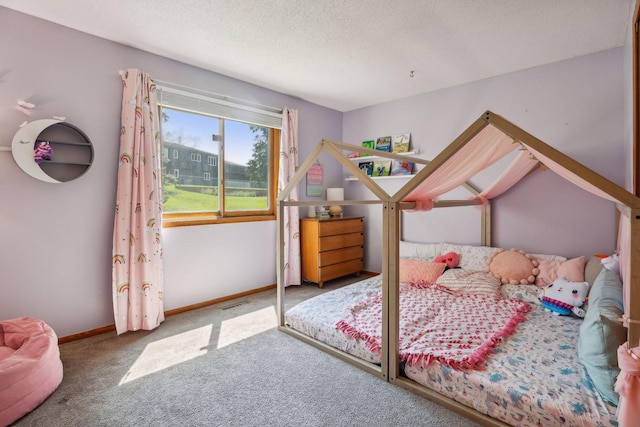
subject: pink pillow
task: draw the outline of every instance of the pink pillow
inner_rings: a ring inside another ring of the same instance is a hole
[[[539,260],[539,273],[536,278],[535,284],[539,287],[546,287],[559,277],[565,277],[567,281],[576,282],[584,282],[585,256],[577,257],[563,262],[557,261],[549,261]]]
[[[425,287],[433,284],[437,278],[441,276],[446,267],[446,263],[438,263],[430,261],[414,259],[401,259],[399,266],[399,276],[400,282],[408,283],[417,287]]]

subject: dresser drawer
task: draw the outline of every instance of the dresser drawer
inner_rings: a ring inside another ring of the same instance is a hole
[[[328,221],[322,222],[321,220],[318,224],[318,233],[319,237],[338,235],[346,233],[361,232],[363,231],[363,223],[362,219],[357,218],[355,219],[348,219],[337,221]]]
[[[322,237],[318,239],[318,251],[321,252],[327,251],[354,246],[358,246],[359,247],[363,245],[363,235],[362,231],[357,233],[352,233],[330,236],[326,237]]]
[[[347,248],[334,250],[322,252],[319,255],[319,266],[322,267],[347,261],[357,259],[361,259],[363,256],[363,250],[361,246],[355,246]]]
[[[361,259],[357,259],[327,266],[319,268],[319,274],[321,283],[322,282],[336,278],[342,277],[349,274],[358,273],[363,270],[363,262]]]

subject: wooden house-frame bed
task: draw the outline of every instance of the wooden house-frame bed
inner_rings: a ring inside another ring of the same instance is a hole
[[[340,142],[323,140],[305,161],[280,195],[278,201],[278,271],[277,306],[279,329],[313,345],[388,381],[425,397],[485,425],[509,425],[505,419],[500,420],[459,402],[455,397],[446,396],[407,377],[402,371],[399,347],[400,335],[400,305],[402,285],[399,280],[401,215],[403,211],[475,205],[481,205],[481,246],[491,247],[491,199],[505,191],[541,163],[571,182],[616,204],[620,219],[618,242],[621,276],[624,287],[624,317],[627,330],[627,348],[632,349],[640,345],[640,242],[640,199],[617,185],[546,144],[500,116],[487,111],[430,162],[420,158],[369,150]],[[349,200],[340,203],[346,205],[380,204],[383,212],[382,229],[383,265],[380,279],[382,312],[380,360],[373,363],[324,343],[289,326],[285,320],[285,287],[282,281],[284,270],[283,250],[284,246],[283,212],[289,207],[317,205],[317,201],[287,201],[288,195],[323,151],[329,152],[376,196],[379,200]],[[362,173],[343,152],[361,152],[424,165],[399,191],[391,195]],[[516,149],[523,151],[509,168],[520,173],[510,174],[512,182],[506,183],[499,179],[493,187],[479,193],[466,182],[479,171]],[[468,200],[436,200],[438,196],[461,185],[466,186],[475,197]],[[456,169],[468,157],[484,157],[484,163]]]

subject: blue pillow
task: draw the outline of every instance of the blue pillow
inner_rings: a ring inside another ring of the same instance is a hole
[[[623,295],[622,284],[617,273],[602,268],[590,290],[587,311],[580,329],[578,344],[578,355],[580,363],[584,366],[595,387],[603,399],[615,405],[618,404],[619,396],[614,390],[615,381],[620,371],[617,359],[617,348],[627,340],[627,329],[617,320],[623,315]]]

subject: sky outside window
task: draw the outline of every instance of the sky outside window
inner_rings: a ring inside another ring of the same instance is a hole
[[[218,142],[212,140],[212,134],[220,134],[219,127],[219,119],[205,115],[164,108],[163,112],[169,119],[162,122],[163,139],[167,134],[172,136],[164,139],[168,142],[180,142],[187,147],[191,147],[214,154],[218,154]],[[225,143],[228,149],[225,154],[225,161],[245,165],[252,158],[253,146],[255,142],[255,135],[251,132],[249,124],[229,120],[225,120]]]

